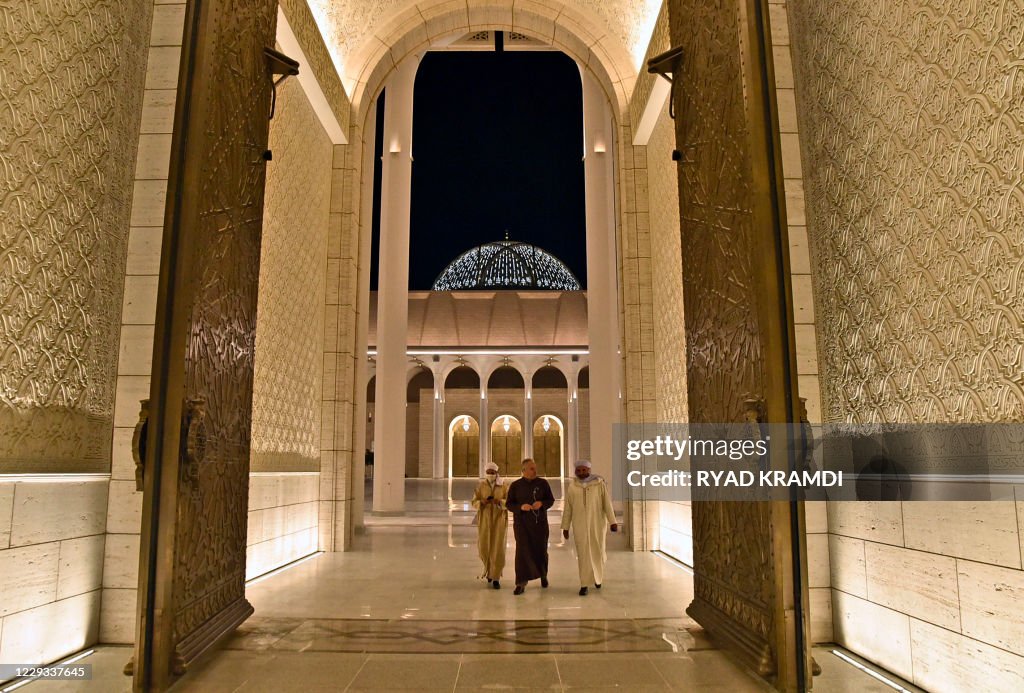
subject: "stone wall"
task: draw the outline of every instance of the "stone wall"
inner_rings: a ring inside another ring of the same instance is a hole
[[[1024,341],[1024,276],[1021,269],[1024,221],[1020,155],[1024,134],[1024,83],[1018,77],[1024,50],[1020,3],[936,1],[832,3],[821,0],[790,0],[811,260],[824,416],[827,421],[874,422],[1021,421],[1024,417],[1020,346]],[[1018,605],[1024,594],[1022,559],[1024,500],[1018,493],[1017,503],[833,503],[827,508],[836,641],[930,691],[1024,689],[1024,628]]]
[[[325,275],[314,268],[326,268],[328,215],[333,146],[297,79],[287,81],[278,90],[276,107],[269,134],[269,147],[275,156],[267,168],[256,337],[246,573],[249,579],[317,551],[320,454],[320,405],[322,389]]]
[[[120,400],[119,355],[147,329],[124,328],[151,295],[142,288],[122,302],[127,258],[134,255],[133,180],[156,174],[150,169],[135,170],[136,151],[153,143],[140,143],[139,132],[153,4],[96,0],[43,3],[21,0],[6,4],[0,18],[0,122],[0,282],[0,473],[7,475],[0,486],[0,662],[48,663],[95,643],[99,636],[102,584],[121,579],[115,571],[104,575],[104,553],[122,550],[118,541],[106,542],[104,533],[130,522],[132,507],[122,507],[108,520],[107,511],[113,426],[119,421],[116,400]],[[141,369],[139,361],[125,362],[125,369]]]
[[[110,444],[117,370],[119,319],[121,315],[132,186],[152,5],[139,2],[126,9],[114,0],[75,0],[51,5],[19,0],[6,4],[0,19],[0,98],[3,114],[0,141],[4,164],[0,169],[0,473],[107,472],[110,468]]]
[[[250,476],[246,560],[246,579],[251,579],[315,552],[318,546],[319,472],[256,472]]]
[[[322,355],[325,290],[324,273],[314,269],[326,267],[332,145],[298,81],[289,79],[278,89],[275,116],[271,123],[268,143],[274,159],[268,164],[261,250],[254,375],[251,471],[318,471],[320,462],[319,439],[323,360]]]
[[[46,664],[97,642],[99,631],[101,586],[105,578],[116,579],[115,575],[105,576],[103,572],[108,481],[104,474],[88,478],[48,480],[44,477],[30,480],[0,482],[0,596],[0,662]],[[107,542],[106,550],[118,550]]]

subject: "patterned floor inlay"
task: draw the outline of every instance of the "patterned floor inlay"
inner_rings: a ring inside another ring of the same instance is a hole
[[[711,645],[701,629],[687,619],[562,620],[556,621],[442,621],[406,620],[257,618],[242,625],[225,647],[237,650],[314,651],[368,653],[541,653],[604,652],[681,652],[710,649]]]

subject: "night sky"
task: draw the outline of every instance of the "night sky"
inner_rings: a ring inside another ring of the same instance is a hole
[[[585,220],[582,151],[582,99],[579,69],[571,58],[556,52],[428,52],[420,64],[415,83],[410,261],[410,290],[427,290],[446,265],[463,251],[486,242],[503,239],[506,228],[511,239],[539,245],[564,261],[585,287]],[[374,231],[374,264],[379,217],[375,200]],[[376,266],[371,283],[376,288]]]

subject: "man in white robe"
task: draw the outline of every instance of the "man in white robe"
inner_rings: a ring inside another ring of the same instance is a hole
[[[591,474],[591,463],[585,459],[576,462],[575,477],[566,490],[562,520],[562,536],[568,540],[571,531],[574,536],[581,587],[578,595],[585,596],[591,584],[600,590],[606,559],[606,533],[609,527],[613,533],[618,529],[607,483],[602,477]]]

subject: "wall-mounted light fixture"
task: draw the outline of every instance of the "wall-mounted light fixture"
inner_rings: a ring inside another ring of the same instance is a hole
[[[656,56],[651,58],[648,62],[647,72],[661,76],[669,82],[672,88],[669,97],[669,115],[673,120],[675,117],[675,88],[676,84],[674,78],[679,69],[683,56],[683,48],[680,46],[671,49]]]
[[[272,101],[269,119],[273,119],[276,105],[276,91],[278,86],[290,76],[297,76],[299,73],[299,62],[276,50],[269,47],[264,47],[264,56],[268,71],[272,80]],[[276,79],[273,77],[278,75],[281,76]]]

